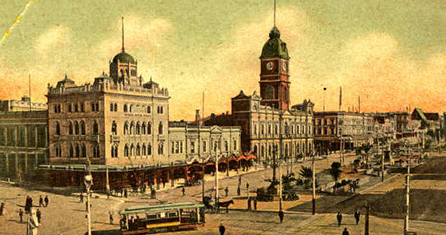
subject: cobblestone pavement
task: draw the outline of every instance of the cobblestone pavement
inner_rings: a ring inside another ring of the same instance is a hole
[[[42,219],[40,229],[40,234],[49,235],[56,234],[79,235],[86,231],[85,204],[80,203],[77,195],[69,196],[34,190],[29,190],[4,183],[0,183],[0,201],[6,203],[5,215],[0,216],[0,234],[25,234],[26,224],[19,222],[18,209],[24,205],[26,196],[31,196],[34,201],[34,205],[38,204],[39,195],[49,195],[50,203],[48,207],[40,208],[42,212]],[[273,212],[262,212],[230,211],[230,214],[208,214],[206,225],[195,231],[184,232],[180,234],[218,234],[218,224],[223,223],[227,228],[227,234],[341,234],[342,230],[335,225],[335,216],[331,214],[324,214],[313,216],[306,213],[297,213],[287,214],[283,224],[279,224],[277,220],[277,214]],[[164,202],[201,201],[202,185],[186,187],[186,196],[181,196],[181,188],[170,189],[157,193],[157,199],[151,199],[146,195],[134,195],[127,198],[114,197],[107,199],[102,196],[92,198],[92,214],[93,230],[109,230],[105,234],[118,234],[118,211],[130,206]],[[396,220],[384,219],[372,217],[371,223],[377,225],[370,231],[375,231],[375,234],[397,234],[403,222]],[[242,175],[242,186],[249,182],[250,188],[259,187],[267,185],[264,179],[272,177],[272,169],[264,169],[256,172],[249,172]],[[446,234],[446,226],[442,224],[436,224],[432,227],[432,223],[415,221],[413,227],[423,232],[418,234]],[[228,187],[229,191],[228,199],[235,197],[238,180],[238,176],[225,178],[225,174],[221,174],[220,194],[225,201],[223,188]],[[325,160],[316,161],[316,171],[320,171],[330,165],[332,161],[339,161],[338,155],[334,155]],[[364,227],[353,225],[353,218],[346,218],[346,226],[353,232],[349,234],[359,234]],[[270,203],[259,203],[259,210],[274,210],[277,206],[277,202]],[[214,185],[213,178],[208,178],[205,184],[205,194],[209,195]],[[311,166],[311,161],[295,164],[292,168],[297,172],[301,165]],[[113,211],[115,215],[115,225],[109,225],[109,211]],[[351,162],[356,157],[351,155],[346,157],[346,162]],[[246,187],[243,187],[242,194],[247,194]],[[302,200],[307,201],[309,197],[302,196]],[[426,232],[435,229],[438,233]],[[286,167],[282,167],[282,172],[286,173]],[[240,205],[241,209],[246,200]]]

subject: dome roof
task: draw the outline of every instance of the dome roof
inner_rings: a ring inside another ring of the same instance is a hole
[[[129,54],[124,51],[122,51],[122,52],[116,55],[113,59],[113,63],[117,63],[119,61],[121,63],[130,63],[135,64],[135,61],[133,57]]]
[[[280,31],[274,26],[271,30],[269,34],[270,39],[266,42],[262,50],[261,59],[266,58],[280,58],[289,59],[288,49],[287,51],[286,43],[281,40],[280,37]]]

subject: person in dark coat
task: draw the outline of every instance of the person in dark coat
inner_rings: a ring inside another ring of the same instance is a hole
[[[5,207],[5,203],[2,202],[0,205],[0,216],[3,215],[4,207]]]
[[[44,205],[44,201],[42,196],[40,194],[39,201],[39,207],[43,207]]]
[[[48,195],[46,195],[44,200],[45,204],[45,207],[47,207],[49,203],[49,199]]]
[[[29,206],[29,197],[28,195],[25,201],[25,213],[27,213],[28,214],[30,209]]]
[[[342,221],[342,215],[339,211],[337,214],[337,219],[338,225],[340,228]]]
[[[278,213],[279,219],[280,219],[280,223],[282,223],[284,218],[284,213],[281,209]]]
[[[185,187],[182,187],[182,196],[185,196]]]
[[[113,220],[114,220],[113,216],[113,212],[111,211],[110,210],[109,215],[110,224],[113,225]]]
[[[342,235],[349,235],[349,233],[346,227],[342,233]]]
[[[41,222],[41,211],[38,209],[37,208],[36,215],[39,225]]]
[[[238,186],[237,191],[237,196],[240,196],[241,192],[240,186]]]
[[[255,196],[254,201],[254,210],[257,210],[257,199]]]
[[[127,198],[128,197],[128,193],[127,189],[124,189],[124,197]]]
[[[23,213],[22,208],[21,210],[20,208],[18,213],[20,218],[20,223],[24,222],[23,221]]]
[[[225,187],[225,196],[228,197],[229,190],[228,187]]]
[[[83,195],[83,193],[82,193],[78,196],[80,197],[79,200],[80,198],[79,202],[82,203],[84,202]]]
[[[251,211],[252,210],[251,205],[251,198],[248,198],[247,202],[248,204],[248,210]]]
[[[355,211],[354,216],[356,221],[356,225],[358,225],[360,220],[360,213],[359,209]]]
[[[223,224],[220,224],[219,229],[220,235],[224,235],[225,231],[225,226],[224,228]]]

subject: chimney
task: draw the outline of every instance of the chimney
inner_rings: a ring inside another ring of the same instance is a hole
[[[196,109],[195,120],[197,123],[200,119],[200,110],[198,109]]]

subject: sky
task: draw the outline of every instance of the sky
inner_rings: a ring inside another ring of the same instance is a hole
[[[193,120],[196,109],[201,109],[203,91],[205,95],[205,115],[230,111],[230,98],[236,96],[242,89],[247,95],[259,89],[260,62],[259,57],[263,46],[273,25],[273,0],[76,0],[35,0],[9,37],[0,47],[0,99],[17,99],[28,94],[28,76],[31,75],[32,100],[46,102],[47,84],[55,85],[66,74],[78,84],[90,82],[104,71],[108,73],[109,62],[121,49],[121,17],[125,17],[125,37],[126,51],[138,60],[138,71],[147,82],[151,78],[170,91],[170,120]],[[343,91],[343,110],[357,108],[360,95],[362,112],[404,111],[408,107],[419,107],[425,111],[444,112],[446,86],[446,0],[380,0],[368,1],[346,0],[277,0],[277,26],[281,32],[281,37],[287,44],[291,59],[289,67],[291,84],[290,95],[292,104],[299,104],[305,99],[310,99],[316,104],[315,109],[321,111],[325,100],[326,110],[338,110],[339,86]],[[22,11],[28,0],[0,0],[0,37],[5,33]]]

